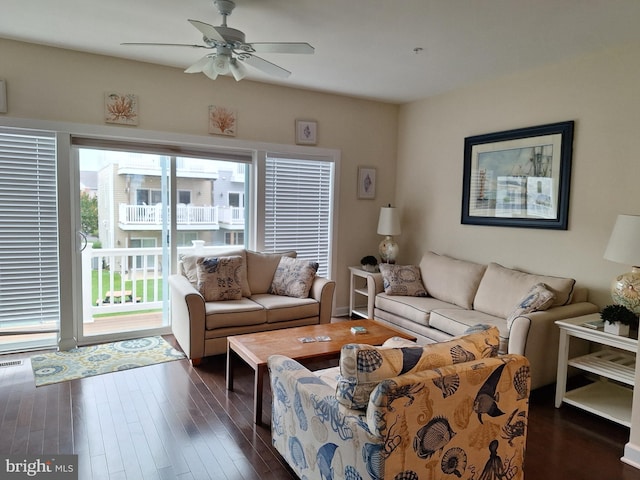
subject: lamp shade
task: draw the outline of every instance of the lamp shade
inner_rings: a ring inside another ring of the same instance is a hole
[[[640,216],[630,215],[618,215],[607,246],[604,254],[604,258],[611,261],[632,266],[640,266]]]
[[[381,235],[400,235],[401,233],[400,222],[399,215],[396,208],[390,206],[388,207],[381,207],[378,225],[377,229],[377,233]]]

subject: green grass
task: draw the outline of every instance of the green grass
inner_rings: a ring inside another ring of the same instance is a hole
[[[111,290],[118,291],[122,290],[122,279],[120,273],[114,272],[113,276],[114,280],[113,289],[110,285],[110,271],[102,271],[102,291],[98,292],[98,270],[92,270],[92,278],[91,282],[92,288],[92,305],[96,305],[99,299],[101,302],[105,297],[107,291]],[[158,279],[158,297],[156,298],[154,294],[154,281],[148,278],[147,283],[148,301],[158,301],[162,300],[163,292],[163,284],[162,279]],[[144,279],[136,280],[135,291],[136,296],[142,299],[144,288]],[[134,291],[132,280],[125,280],[124,285],[124,290]]]

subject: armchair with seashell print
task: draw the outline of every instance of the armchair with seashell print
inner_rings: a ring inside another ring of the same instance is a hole
[[[343,347],[339,367],[313,373],[293,360],[277,354],[268,359],[273,396],[272,409],[272,443],[300,478],[322,480],[328,478],[364,479],[433,479],[474,478],[479,480],[522,479],[527,435],[529,395],[531,384],[529,361],[518,354],[497,355],[498,333],[496,327],[437,344],[421,346],[394,338],[381,347],[353,344]]]

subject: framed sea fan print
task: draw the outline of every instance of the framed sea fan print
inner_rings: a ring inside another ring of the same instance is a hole
[[[105,122],[124,125],[138,125],[139,114],[138,113],[138,96],[134,94],[124,94],[113,92],[106,92],[104,97],[105,115]]]
[[[211,105],[209,108],[209,133],[220,135],[235,136],[237,129],[237,110],[222,106]]]

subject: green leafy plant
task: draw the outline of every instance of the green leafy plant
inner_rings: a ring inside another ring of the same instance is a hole
[[[638,324],[638,316],[626,307],[622,305],[606,305],[603,309],[600,315],[602,320],[611,324],[618,322],[624,325],[634,326]]]

